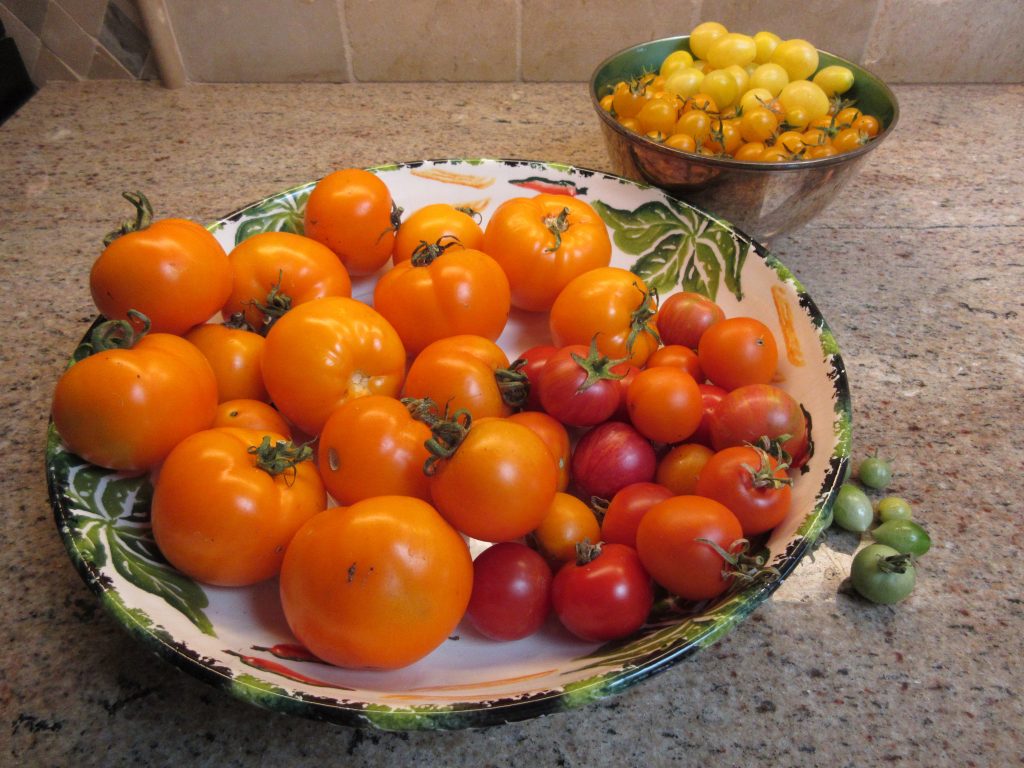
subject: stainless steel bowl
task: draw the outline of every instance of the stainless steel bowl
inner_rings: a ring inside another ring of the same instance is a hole
[[[819,51],[820,67],[841,63],[855,73],[854,85],[843,97],[855,100],[858,109],[879,119],[881,128],[877,137],[857,150],[828,158],[767,164],[692,154],[667,147],[623,127],[599,104],[601,97],[611,92],[617,82],[657,70],[666,56],[676,50],[689,50],[689,36],[678,36],[641,44],[623,50],[604,60],[595,70],[590,81],[591,100],[599,119],[615,173],[658,187],[729,222],[761,241],[769,241],[781,234],[799,228],[823,210],[855,174],[866,158],[894,129],[900,113],[895,95],[882,81],[862,67],[823,51]]]

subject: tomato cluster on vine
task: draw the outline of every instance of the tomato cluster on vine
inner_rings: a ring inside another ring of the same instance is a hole
[[[324,177],[308,196],[304,235],[276,231],[250,236],[227,253],[204,228],[174,218],[154,222],[146,198],[129,195],[139,215],[112,237],[94,264],[90,286],[104,321],[56,386],[51,417],[68,450],[101,467],[153,475],[152,527],[156,544],[171,565],[200,582],[241,587],[277,577],[284,614],[296,638],[318,658],[338,666],[386,669],[412,664],[441,644],[464,618],[486,637],[508,641],[534,633],[554,614],[568,631],[591,642],[623,637],[643,626],[659,589],[687,600],[711,600],[751,574],[746,548],[787,516],[791,471],[809,456],[807,425],[800,405],[774,382],[779,350],[770,328],[752,317],[731,317],[702,295],[683,292],[660,299],[637,274],[612,266],[608,230],[594,209],[577,197],[544,193],[505,201],[484,224],[479,214],[439,202],[404,215],[380,176],[347,168]],[[498,343],[514,308],[548,320],[549,339],[510,356]],[[352,299],[352,276],[378,275],[371,303]],[[474,561],[469,539],[483,547]]]

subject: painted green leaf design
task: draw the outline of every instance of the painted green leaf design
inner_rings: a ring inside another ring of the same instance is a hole
[[[235,245],[254,235],[267,232],[287,232],[297,234],[304,234],[304,213],[306,202],[312,187],[310,186],[271,199],[246,210],[235,234]]]
[[[664,201],[647,201],[632,211],[617,209],[598,200],[591,203],[611,230],[615,245],[626,254],[638,257],[630,268],[652,288],[662,295],[680,287],[684,290],[701,293],[715,300],[722,285],[739,300],[743,297],[741,275],[750,246],[726,226],[668,198]]]

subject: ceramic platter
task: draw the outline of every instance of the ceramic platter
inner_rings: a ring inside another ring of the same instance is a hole
[[[149,532],[149,505],[152,489],[147,476],[127,476],[92,466],[64,450],[51,424],[46,454],[49,491],[58,529],[78,572],[118,623],[149,650],[199,678],[239,698],[268,709],[351,726],[394,730],[466,728],[525,719],[574,708],[617,694],[716,641],[750,614],[795,567],[830,520],[831,504],[848,462],[851,424],[847,379],[837,345],[822,315],[795,277],[763,247],[726,223],[651,188],[611,175],[553,163],[490,159],[425,161],[372,168],[388,185],[397,204],[409,213],[430,202],[468,205],[482,212],[484,223],[503,200],[544,191],[577,196],[595,206],[607,223],[614,243],[613,264],[637,272],[664,297],[677,290],[697,290],[717,300],[729,315],[749,315],[768,323],[780,341],[780,384],[803,404],[812,425],[813,456],[795,481],[792,512],[763,545],[779,574],[706,604],[683,604],[665,596],[657,601],[646,625],[632,637],[600,646],[572,639],[553,619],[533,637],[505,644],[486,640],[464,624],[441,647],[419,662],[395,672],[338,669],[309,658],[295,644],[278,603],[276,580],[243,589],[210,588],[184,577],[164,562]],[[304,205],[314,181],[266,198],[209,225],[226,250],[255,233],[271,230],[301,232]],[[513,359],[521,350],[548,339],[546,316],[514,312],[500,343]],[[375,277],[355,281],[353,296],[369,302]]]

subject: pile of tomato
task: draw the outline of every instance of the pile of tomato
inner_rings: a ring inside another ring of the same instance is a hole
[[[718,22],[702,22],[691,31],[688,50],[678,50],[666,56],[657,73],[645,73],[628,81],[619,81],[599,102],[620,125],[653,141],[684,152],[765,163],[824,158],[856,150],[879,135],[879,118],[862,112],[844,96],[854,84],[854,73],[844,65],[819,66],[819,51],[808,41],[798,38],[783,40],[772,32],[761,31],[751,35],[730,31]]]
[[[774,383],[779,350],[770,329],[752,317],[727,317],[719,305],[695,293],[675,293],[662,302],[635,273],[612,266],[607,226],[581,198],[545,193],[504,201],[483,226],[480,215],[439,202],[405,215],[377,174],[347,168],[324,177],[308,196],[304,235],[276,231],[253,235],[227,253],[203,227],[181,219],[155,220],[144,196],[127,194],[139,213],[110,238],[91,270],[91,289],[104,321],[56,386],[51,417],[68,450],[99,466],[153,476],[152,529],[159,550],[175,568],[203,583],[241,587],[277,577],[284,614],[297,639],[320,659],[345,667],[394,668],[413,663],[441,644],[464,619],[486,637],[510,641],[535,633],[553,612],[569,631],[592,642],[621,638],[643,626],[659,589],[691,601],[711,600],[759,570],[749,542],[774,528],[790,511],[792,471],[809,456],[807,423],[801,405]],[[514,307],[549,328],[551,342],[523,349],[512,360],[497,342]],[[351,298],[352,275],[378,275],[371,305]],[[473,560],[469,540],[489,544]]]

